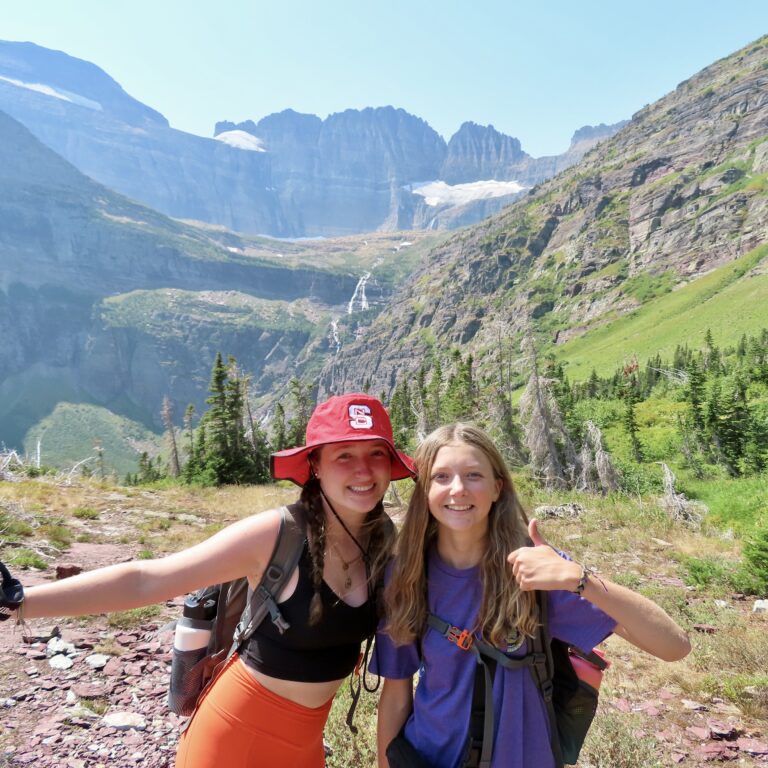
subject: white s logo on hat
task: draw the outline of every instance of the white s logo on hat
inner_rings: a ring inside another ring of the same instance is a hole
[[[373,422],[371,416],[370,417],[371,409],[366,405],[350,405],[348,410],[350,419],[350,426],[355,429],[371,429],[373,426]]]

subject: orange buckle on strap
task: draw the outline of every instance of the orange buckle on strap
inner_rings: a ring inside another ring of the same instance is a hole
[[[471,632],[467,629],[462,630],[452,625],[446,632],[446,638],[450,641],[454,643],[463,650],[469,650],[473,643],[473,637]]]

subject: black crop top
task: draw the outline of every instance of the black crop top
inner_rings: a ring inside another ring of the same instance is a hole
[[[303,682],[326,682],[344,678],[353,671],[358,660],[362,641],[374,633],[378,621],[370,599],[358,607],[348,606],[323,580],[320,592],[323,610],[320,622],[314,626],[309,625],[309,607],[313,592],[310,557],[306,544],[298,565],[299,576],[295,591],[287,600],[279,603],[280,611],[290,626],[282,635],[267,615],[241,651],[241,656],[247,665],[272,677]]]

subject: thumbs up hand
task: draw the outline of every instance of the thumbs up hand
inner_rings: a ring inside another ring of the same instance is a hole
[[[0,575],[2,578],[2,585],[0,588],[0,621],[4,621],[8,619],[13,611],[17,609],[23,601],[24,597],[23,588],[18,579],[13,578],[5,565],[0,560]]]
[[[507,560],[511,564],[513,575],[522,591],[539,590],[559,590],[574,591],[581,578],[581,566],[560,556],[556,550],[549,545],[539,530],[539,522],[535,519],[530,519],[528,530],[531,545],[522,547],[509,554]]]

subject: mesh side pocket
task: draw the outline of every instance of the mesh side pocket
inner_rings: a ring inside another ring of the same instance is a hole
[[[577,762],[580,751],[597,710],[598,700],[598,692],[590,685],[580,680],[576,689],[565,704],[556,711],[557,724],[564,764],[572,765]]]
[[[203,688],[203,674],[206,665],[198,663],[207,655],[207,646],[199,649],[180,651],[174,648],[172,652],[171,678],[168,699],[168,706],[171,711],[179,715],[188,716],[194,711],[197,700]]]

